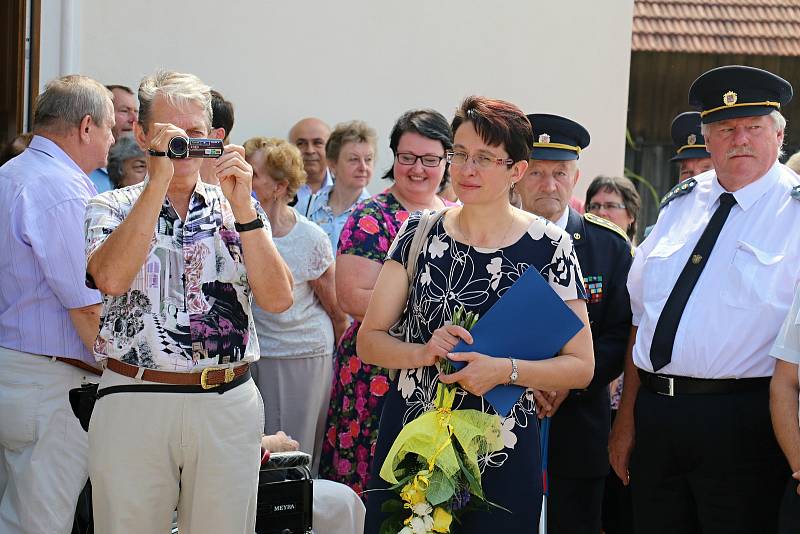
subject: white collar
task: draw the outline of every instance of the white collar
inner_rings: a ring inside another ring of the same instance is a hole
[[[568,222],[569,216],[569,206],[567,206],[564,211],[564,212],[560,218],[555,222],[556,225],[562,229],[565,230]]]

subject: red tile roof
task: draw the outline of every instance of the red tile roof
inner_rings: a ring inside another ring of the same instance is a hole
[[[632,51],[673,52],[708,54],[736,54],[778,56],[800,56],[800,0],[634,0]]]

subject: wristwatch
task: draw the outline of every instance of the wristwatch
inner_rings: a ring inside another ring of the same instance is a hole
[[[254,220],[247,223],[241,224],[237,222],[234,223],[235,230],[239,233],[265,227],[263,221],[258,216]]]
[[[514,385],[518,378],[518,371],[517,362],[515,358],[509,358],[512,366],[512,371],[509,377],[508,385]]]

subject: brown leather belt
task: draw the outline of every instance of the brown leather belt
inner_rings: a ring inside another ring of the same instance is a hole
[[[131,365],[109,357],[106,361],[106,368],[119,374],[132,378],[139,378],[145,381],[176,385],[199,385],[204,389],[210,389],[220,385],[229,383],[245,374],[250,369],[247,363],[233,367],[207,367],[201,372],[172,372],[149,369],[143,369],[137,366]]]

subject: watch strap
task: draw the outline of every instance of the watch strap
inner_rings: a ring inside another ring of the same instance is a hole
[[[265,227],[263,221],[258,217],[252,221],[245,223],[241,224],[237,222],[234,223],[235,230],[240,233]]]
[[[513,357],[509,359],[512,365],[512,371],[510,375],[508,385],[515,385],[518,378],[518,371],[517,360]]]

